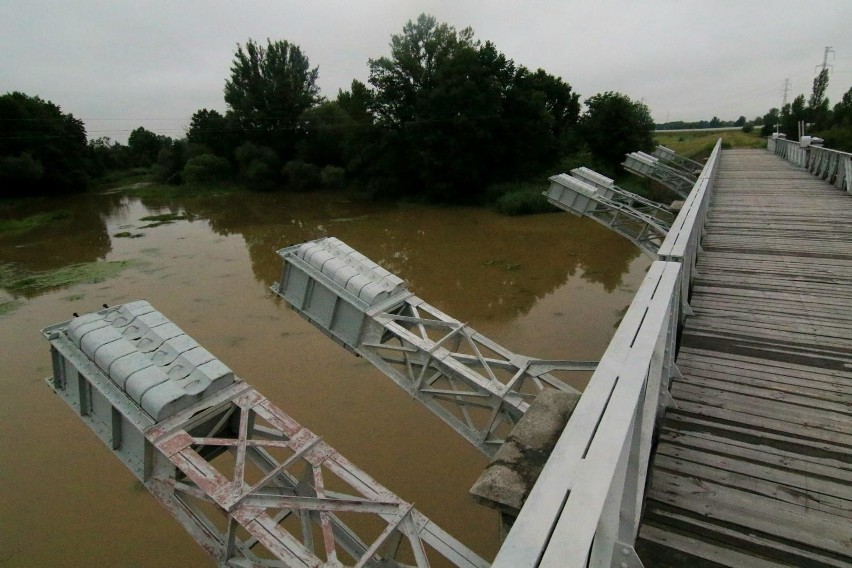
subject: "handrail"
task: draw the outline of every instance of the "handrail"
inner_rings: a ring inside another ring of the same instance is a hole
[[[815,146],[803,146],[796,142],[779,138],[775,139],[769,138],[767,142],[767,150],[776,154],[797,166],[807,169],[810,173],[848,193],[852,193],[852,154],[827,148]]]
[[[697,273],[695,268],[704,226],[712,194],[713,187],[721,153],[721,139],[718,139],[714,148],[694,186],[657,253],[660,260],[683,263],[683,274],[681,282],[681,316],[691,315],[692,311],[689,306],[689,292],[692,280]]]
[[[691,313],[686,299],[694,269],[721,151],[720,138],[660,249],[661,260],[654,262],[609,345],[496,558],[493,568],[532,567],[584,568],[588,566],[642,566],[633,546],[638,532],[654,429],[670,399],[669,380],[680,375],[674,362],[677,329],[685,314]]]
[[[679,320],[680,263],[658,261],[653,263],[566,426],[494,562],[493,568],[611,566],[614,557],[633,566],[642,566],[632,547],[638,531],[653,433],[659,411],[668,401],[669,377],[676,373],[673,361],[677,325]]]

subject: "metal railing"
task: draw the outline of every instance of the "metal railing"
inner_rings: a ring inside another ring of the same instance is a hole
[[[679,317],[681,264],[656,261],[652,266],[607,349],[493,564],[494,568],[536,567],[642,566],[632,546],[638,531],[653,434],[660,408],[668,403],[669,378],[677,374],[674,364],[674,345]]]
[[[607,349],[492,566],[496,568],[525,567],[583,568],[589,566],[643,566],[633,547],[638,532],[655,426],[670,402],[669,382],[680,374],[674,362],[677,329],[684,316],[689,314],[688,295],[692,278],[696,275],[695,264],[721,152],[721,140],[718,141],[659,251],[660,261],[654,262]]]
[[[768,138],[767,149],[799,167],[804,168],[817,177],[828,182],[842,190],[852,193],[852,154],[844,152],[816,146],[803,147],[797,142],[784,139],[776,139]]]
[[[683,265],[683,275],[681,279],[681,317],[693,314],[689,304],[689,292],[693,278],[697,275],[696,264],[698,254],[701,250],[700,243],[703,233],[721,153],[721,139],[718,140],[695,184],[657,253],[660,260],[678,262]]]

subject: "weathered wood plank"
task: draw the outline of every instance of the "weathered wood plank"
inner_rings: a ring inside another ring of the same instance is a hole
[[[852,199],[841,191],[763,150],[724,151],[690,297],[695,315],[685,321],[677,361],[683,377],[672,381],[673,403],[662,422],[638,549],[652,551],[660,566],[852,566],[852,222]]]

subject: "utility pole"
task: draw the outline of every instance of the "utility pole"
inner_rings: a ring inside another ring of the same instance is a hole
[[[786,77],[783,90],[783,102],[781,108],[782,112],[787,103],[788,97],[791,87],[789,78]],[[780,112],[779,114],[779,122],[776,122],[776,135],[780,130]]]
[[[833,68],[833,65],[827,65],[827,59],[830,52],[836,58],[836,53],[831,46],[827,46],[824,51],[824,55],[823,62],[821,66],[823,71],[830,67]],[[819,68],[820,66],[816,64],[815,70]]]

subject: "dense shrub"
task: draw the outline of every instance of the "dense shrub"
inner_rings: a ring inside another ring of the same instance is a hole
[[[231,166],[227,159],[211,154],[202,154],[188,160],[183,170],[183,178],[186,183],[205,183],[218,182],[227,179],[231,174]]]
[[[286,163],[281,172],[284,178],[286,185],[289,190],[301,192],[320,188],[321,176],[320,170],[316,165],[307,163],[298,160],[294,160]]]
[[[323,187],[329,189],[342,189],[345,181],[345,171],[343,168],[329,165],[322,168],[320,175],[320,180]]]

